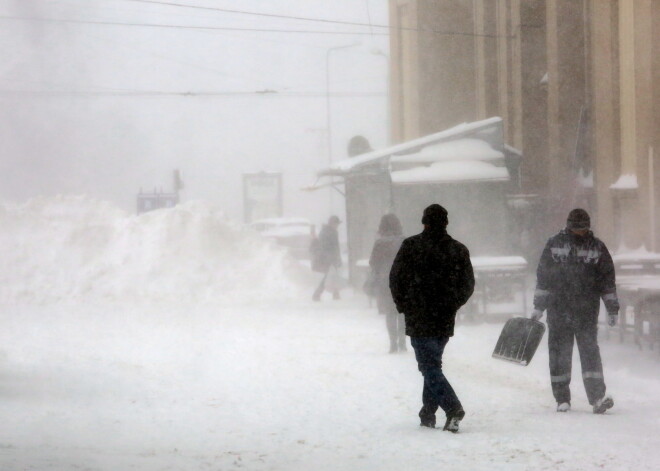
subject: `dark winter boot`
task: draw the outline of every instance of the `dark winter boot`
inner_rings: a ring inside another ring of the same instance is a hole
[[[425,406],[423,406],[419,413],[420,421],[420,426],[425,427],[431,428],[435,428],[436,424],[436,418],[435,413],[430,410]]]
[[[460,409],[456,411],[448,414],[447,413],[447,417],[445,425],[443,429],[445,431],[449,431],[456,434],[459,430],[459,425],[460,421],[464,418],[465,414],[464,410]]]

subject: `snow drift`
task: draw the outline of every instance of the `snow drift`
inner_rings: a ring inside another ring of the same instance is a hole
[[[6,203],[0,204],[0,256],[2,260],[0,271],[0,300],[48,301],[81,297],[100,297],[114,299],[144,299],[236,302],[255,298],[286,297],[294,294],[295,286],[290,275],[290,262],[283,251],[265,241],[252,231],[226,219],[223,214],[204,203],[196,202],[136,216],[127,214],[111,204],[83,197],[60,196],[34,199],[20,205]]]

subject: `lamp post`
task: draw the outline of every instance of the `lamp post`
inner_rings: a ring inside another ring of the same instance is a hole
[[[330,56],[333,51],[355,47],[360,45],[362,43],[355,43],[347,45],[334,47],[327,49],[326,54],[326,113],[327,135],[327,141],[328,163],[329,167],[332,163],[332,142],[331,119],[330,92]]]
[[[391,108],[390,85],[390,58],[388,54],[377,48],[375,48],[370,51],[374,55],[379,55],[385,58],[386,62],[386,139],[387,145],[391,145],[391,115],[392,111]]]
[[[361,42],[330,48],[326,50],[326,115],[327,137],[327,151],[328,167],[332,166],[332,138],[330,92],[330,58],[333,51],[355,47],[361,45]],[[332,186],[329,189],[329,210],[332,211]]]

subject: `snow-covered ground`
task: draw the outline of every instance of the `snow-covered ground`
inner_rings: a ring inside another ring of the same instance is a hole
[[[137,217],[110,212],[93,219],[119,231],[101,239],[84,235],[71,242],[70,236],[90,223],[59,218],[58,231],[43,219],[45,201],[39,208],[3,207],[0,216],[6,224],[0,248],[4,288],[0,312],[0,465],[1,471],[36,470],[380,470],[430,469],[483,470],[660,470],[660,360],[657,351],[642,351],[614,339],[601,341],[607,384],[616,406],[604,416],[592,415],[582,386],[575,356],[572,412],[558,415],[550,390],[545,341],[530,366],[522,367],[490,358],[501,323],[460,323],[445,353],[445,370],[468,412],[458,435],[418,427],[422,382],[412,352],[390,355],[384,321],[361,295],[348,292],[341,301],[311,302],[311,280],[301,286],[275,251],[237,228],[218,224],[205,208],[186,208],[151,214],[149,225]],[[238,262],[230,249],[210,257],[206,243],[192,249],[187,238],[195,238],[206,224],[200,214],[224,228],[215,242],[246,248]],[[181,238],[177,250],[189,260],[174,264],[176,254],[162,246],[160,232]],[[87,273],[106,283],[106,288],[73,289],[89,279]],[[60,200],[55,206],[81,209],[97,203]],[[245,275],[227,287],[222,282],[233,269]],[[104,254],[95,259],[104,269],[87,262],[96,245]],[[60,252],[34,251],[31,245],[50,244]],[[193,270],[211,264],[203,280]],[[261,264],[269,275],[249,277]],[[139,290],[130,286],[136,279],[150,286]],[[18,229],[18,216],[34,231]],[[160,254],[138,258],[131,247],[140,247],[139,253]],[[131,244],[115,245],[119,237],[129,237]],[[20,241],[22,258],[10,250]],[[45,284],[48,297],[33,292]],[[47,263],[61,263],[59,272]]]

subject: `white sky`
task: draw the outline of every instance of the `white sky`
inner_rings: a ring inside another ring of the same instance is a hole
[[[49,18],[132,23],[149,23],[216,27],[378,32],[385,29],[273,18],[146,3],[133,0],[0,0],[0,151],[0,198],[21,201],[37,194],[87,194],[117,202],[123,209],[134,210],[134,194],[140,189],[171,188],[171,169],[181,168],[186,186],[183,199],[208,199],[227,210],[233,217],[242,218],[242,173],[264,170],[283,171],[285,184],[285,216],[306,216],[319,223],[329,215],[328,193],[310,195],[297,189],[313,182],[316,170],[327,165],[326,53],[329,48],[352,44],[356,46],[330,54],[330,88],[333,93],[366,94],[331,98],[332,144],[336,160],[345,157],[347,140],[358,133],[367,137],[375,148],[386,145],[386,119],[387,58],[389,42],[386,35],[302,34],[182,29],[27,21],[14,18]],[[388,24],[387,0],[168,0],[172,3],[365,23]],[[263,96],[114,96],[106,94],[115,91],[199,92],[250,92],[275,89],[279,94]],[[333,199],[335,212],[344,205],[339,195]],[[48,94],[27,94],[14,91],[44,91]],[[312,96],[286,96],[303,92]]]

